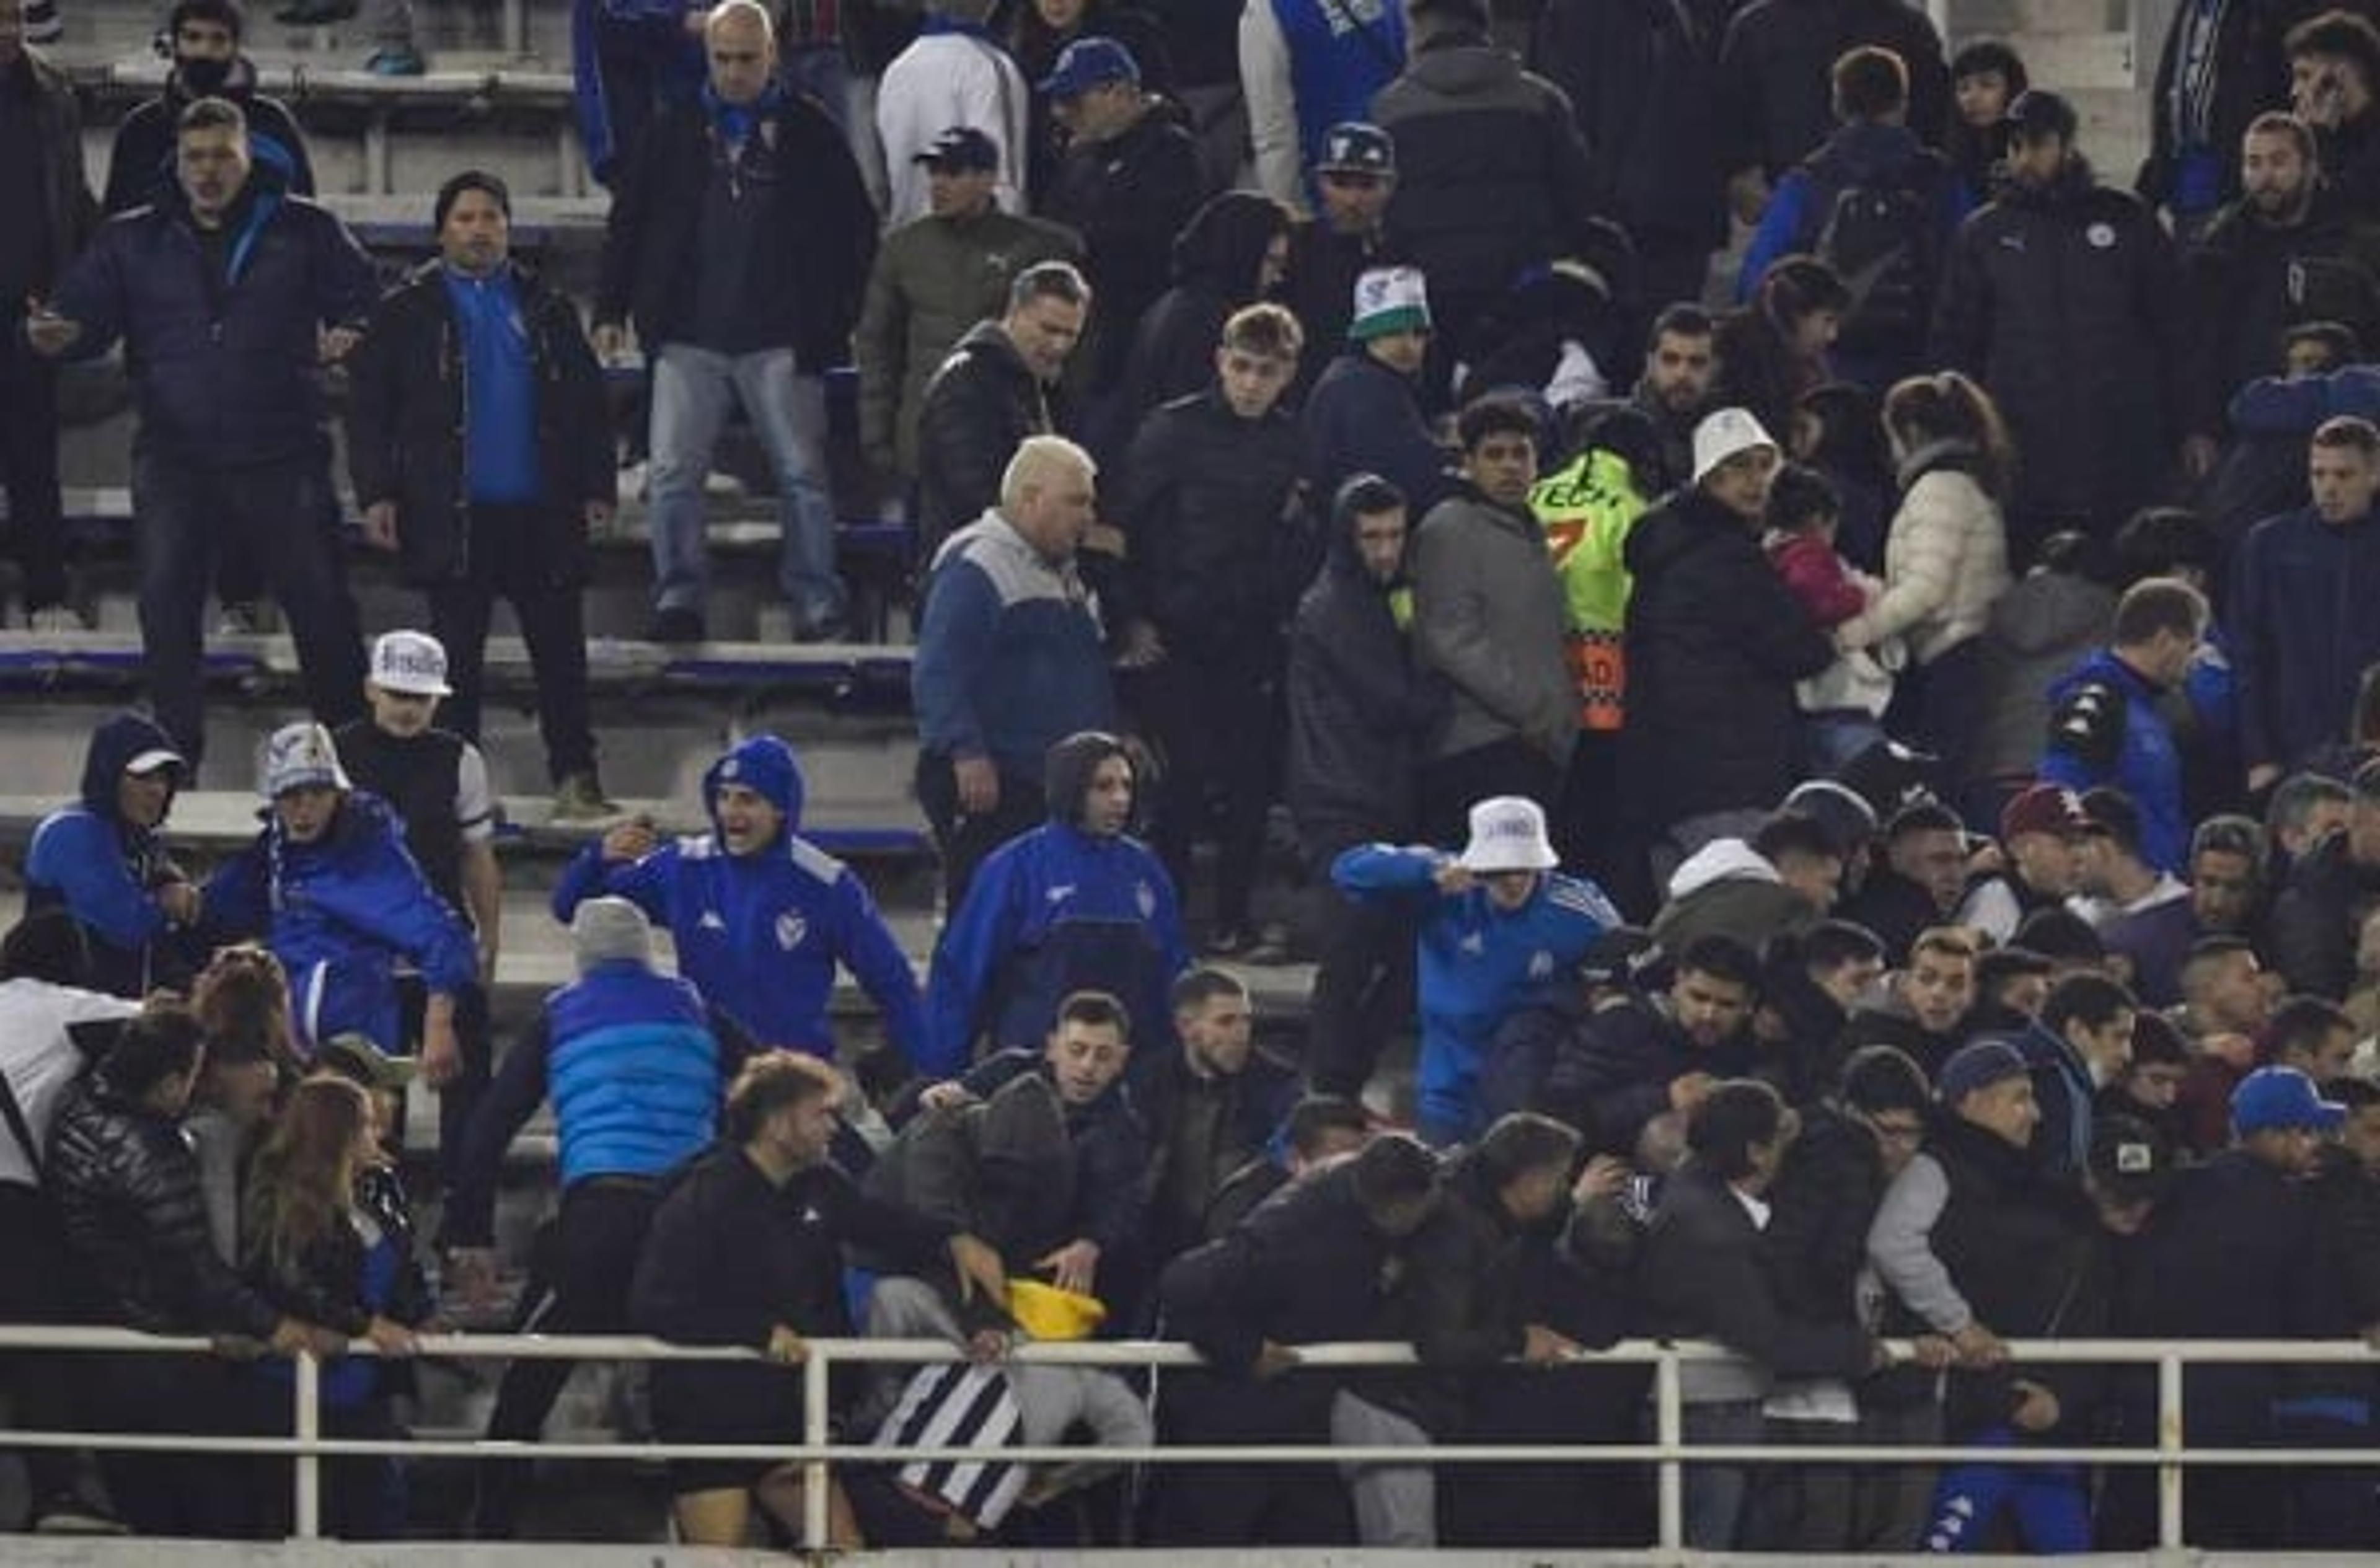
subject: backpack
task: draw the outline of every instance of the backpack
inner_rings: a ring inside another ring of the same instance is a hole
[[[1872,183],[1842,182],[1815,162],[1809,169],[1818,195],[1819,224],[1810,251],[1834,270],[1850,290],[1852,304],[1842,319],[1838,342],[1853,353],[1903,349],[1922,341],[1930,310],[1940,200],[1935,163],[1929,156]]]

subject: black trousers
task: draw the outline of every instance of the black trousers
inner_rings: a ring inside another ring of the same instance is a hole
[[[512,1331],[558,1334],[621,1333],[628,1331],[628,1294],[639,1253],[662,1193],[659,1182],[595,1176],[565,1190],[559,1213],[539,1237],[538,1255]],[[535,1441],[576,1364],[567,1360],[518,1360],[506,1368],[486,1433],[490,1440]],[[478,1525],[483,1538],[510,1536],[530,1478],[526,1461],[488,1461],[480,1468]]]
[[[0,1322],[11,1324],[63,1323],[71,1320],[63,1289],[67,1257],[53,1205],[36,1189],[15,1183],[0,1183],[0,1255],[9,1261],[0,1271]],[[0,1384],[9,1391],[14,1423],[23,1429],[74,1429],[73,1378],[84,1360],[79,1356],[18,1351],[0,1357]],[[21,1453],[34,1506],[71,1489],[77,1472],[74,1455],[61,1449],[32,1449]],[[0,1125],[0,1139],[9,1136]]]
[[[306,700],[315,718],[334,728],[362,713],[365,666],[356,606],[347,586],[324,456],[317,452],[236,468],[200,468],[150,449],[136,448],[132,486],[140,579],[140,602],[146,681],[158,720],[194,763],[203,751],[202,662],[205,600],[220,551],[244,549],[258,562],[286,618],[298,652]]]
[[[0,301],[0,488],[5,488],[8,504],[8,531],[23,574],[23,594],[28,613],[63,603],[67,596],[67,543],[62,511],[59,469],[59,418],[55,367],[31,352],[22,339],[20,301]]]
[[[563,580],[540,551],[541,508],[528,506],[473,506],[470,520],[472,549],[465,574],[427,590],[431,632],[447,650],[452,694],[442,706],[444,725],[477,744],[482,725],[485,645],[494,604],[501,598],[512,603],[534,675],[540,727],[551,782],[595,770],[596,749],[590,722],[582,592],[577,584]]]
[[[1388,1039],[1412,1017],[1415,1002],[1415,928],[1412,918],[1390,905],[1360,903],[1341,893],[1329,877],[1333,853],[1317,855],[1313,879],[1313,927],[1319,950],[1310,1001],[1305,1070],[1315,1092],[1356,1098],[1370,1078]]]
[[[1420,784],[1423,830],[1427,842],[1458,851],[1467,842],[1469,808],[1479,800],[1504,796],[1521,796],[1535,801],[1551,820],[1562,786],[1562,773],[1553,761],[1518,736],[1509,737],[1432,761],[1423,769]]]
[[[1193,842],[1210,827],[1218,847],[1215,929],[1226,931],[1247,924],[1279,770],[1278,738],[1286,729],[1277,683],[1260,663],[1225,660],[1185,660],[1177,655],[1160,667],[1149,693],[1154,729],[1164,752],[1165,771],[1152,845],[1187,904]]]
[[[943,866],[945,917],[955,917],[981,863],[1000,845],[1039,824],[1048,816],[1042,784],[1006,768],[1000,770],[998,803],[989,813],[970,814],[960,809],[954,770],[949,756],[921,750],[914,775],[917,798],[932,828]]]

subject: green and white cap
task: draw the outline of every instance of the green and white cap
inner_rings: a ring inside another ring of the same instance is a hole
[[[1406,265],[1366,270],[1355,284],[1350,337],[1357,342],[1394,334],[1430,330],[1431,322],[1424,276],[1420,270]]]

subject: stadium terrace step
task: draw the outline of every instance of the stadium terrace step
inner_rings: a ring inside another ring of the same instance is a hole
[[[710,691],[748,699],[790,694],[856,711],[906,711],[912,654],[910,649],[873,644],[715,642],[680,646],[599,637],[588,642],[590,687],[609,696]],[[0,630],[0,691],[128,690],[140,684],[141,654],[138,637],[108,630],[49,633]],[[296,689],[299,668],[292,638],[277,636],[212,638],[203,655],[208,683],[252,693]],[[490,638],[485,661],[490,692],[535,690],[525,642],[516,638]]]

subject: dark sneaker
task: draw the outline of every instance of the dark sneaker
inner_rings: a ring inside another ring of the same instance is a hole
[[[589,822],[621,815],[621,808],[603,795],[596,776],[591,772],[579,772],[567,775],[557,787],[552,802],[552,820],[556,822]]]
[[[669,607],[658,611],[648,626],[648,640],[662,644],[681,645],[699,643],[706,640],[707,633],[703,617],[699,612],[686,607]]]

